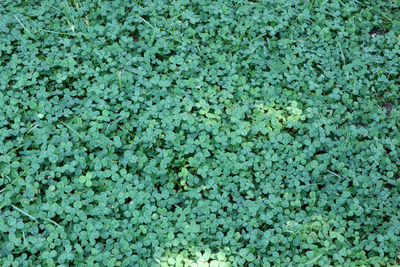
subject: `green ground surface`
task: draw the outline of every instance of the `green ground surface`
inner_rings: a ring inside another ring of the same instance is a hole
[[[53,0],[35,1],[1,0],[0,9],[0,266],[373,266],[397,266],[400,262],[400,136],[399,132],[400,1],[349,0],[227,1],[194,0],[156,1]]]

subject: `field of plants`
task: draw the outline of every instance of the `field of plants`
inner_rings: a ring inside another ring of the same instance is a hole
[[[396,0],[111,0],[0,0],[0,266],[196,266],[200,267],[267,266],[400,266],[400,1]]]

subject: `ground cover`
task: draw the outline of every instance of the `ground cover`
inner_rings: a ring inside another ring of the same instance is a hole
[[[315,0],[261,1],[219,1],[201,0],[149,1],[55,0],[33,1],[2,0],[0,4],[0,266],[397,266],[400,262],[400,166],[399,101],[400,37],[400,1]]]

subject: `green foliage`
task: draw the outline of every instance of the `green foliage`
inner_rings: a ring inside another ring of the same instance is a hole
[[[2,0],[0,7],[0,266],[367,266],[394,266],[400,263],[400,136],[399,132],[400,38],[399,1],[273,0],[212,1],[208,0],[138,1],[56,0],[32,1]]]

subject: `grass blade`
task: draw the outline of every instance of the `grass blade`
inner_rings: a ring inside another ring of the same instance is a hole
[[[311,265],[318,261],[325,253],[322,253],[318,255],[312,259],[303,264],[299,265],[302,266],[306,266]]]
[[[144,22],[154,30],[155,30],[155,27],[152,25],[146,20],[142,17],[139,18]]]
[[[342,59],[344,64],[346,64],[346,61],[342,48],[341,44],[338,40],[338,43],[341,54]]]
[[[33,220],[37,221],[37,219],[31,215],[21,209],[20,209],[14,205],[12,203],[11,205],[14,209],[18,211],[24,215],[32,219]]]
[[[26,27],[24,25],[18,18],[15,14],[14,16],[18,23],[22,26],[24,30],[28,35],[32,35],[30,30]]]
[[[58,227],[63,231],[65,230],[59,225],[59,224],[52,220],[47,218],[43,218],[43,220],[50,222]]]
[[[65,126],[73,132],[81,139],[82,139],[82,138],[78,132],[68,125],[61,121],[58,121]]]

